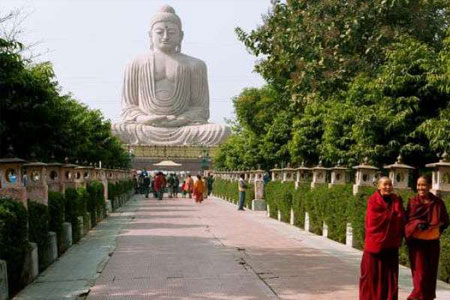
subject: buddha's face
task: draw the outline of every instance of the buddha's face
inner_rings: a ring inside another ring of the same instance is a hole
[[[151,30],[150,35],[152,43],[154,50],[163,52],[168,53],[172,53],[177,52],[177,49],[179,49],[183,37],[183,33],[176,24],[171,22],[163,21],[154,24]]]

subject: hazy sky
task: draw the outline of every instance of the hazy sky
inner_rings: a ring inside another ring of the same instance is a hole
[[[42,54],[38,59],[52,62],[58,80],[64,92],[71,92],[75,98],[93,108],[100,109],[106,117],[114,121],[119,121],[120,109],[120,94],[125,64],[139,54],[147,51],[149,44],[148,38],[149,22],[154,13],[164,4],[172,5],[181,19],[184,33],[183,53],[202,59],[207,63],[210,94],[210,121],[216,123],[224,123],[224,118],[233,118],[232,97],[238,95],[244,87],[257,87],[265,84],[261,77],[252,71],[256,58],[248,53],[242,43],[238,41],[234,29],[237,25],[247,31],[262,23],[262,14],[266,14],[270,6],[270,0],[83,0],[0,0],[0,16],[16,8],[21,8],[29,14],[22,26],[25,32],[23,36],[25,43],[40,41],[33,51]]]

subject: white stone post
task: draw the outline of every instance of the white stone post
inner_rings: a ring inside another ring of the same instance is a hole
[[[291,208],[290,213],[290,225],[294,225],[295,223],[295,216],[293,208]]]
[[[324,220],[323,225],[322,236],[324,237],[328,237],[328,227],[325,221]]]
[[[351,223],[347,223],[346,228],[346,246],[351,247],[353,247],[353,231]]]
[[[310,224],[309,213],[307,212],[305,212],[305,224],[304,222],[305,226],[304,224],[305,231],[309,232],[310,230]]]

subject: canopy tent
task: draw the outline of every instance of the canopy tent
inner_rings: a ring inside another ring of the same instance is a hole
[[[153,164],[154,166],[165,167],[178,167],[183,165],[178,163],[177,163],[170,160],[165,160],[163,161],[162,161],[158,163]]]

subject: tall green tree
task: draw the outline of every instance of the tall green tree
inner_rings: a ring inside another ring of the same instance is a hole
[[[62,94],[50,63],[34,64],[30,61],[24,59],[19,53],[22,46],[19,42],[0,39],[0,157],[8,154],[8,147],[13,146],[15,155],[28,159],[34,154],[39,159],[47,161],[54,155],[57,160],[62,161],[67,157],[80,162],[97,162],[101,160],[104,164],[126,167],[130,160],[127,154],[122,148],[119,141],[111,135],[110,124],[98,110],[91,110],[74,99],[69,95]]]

